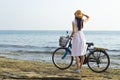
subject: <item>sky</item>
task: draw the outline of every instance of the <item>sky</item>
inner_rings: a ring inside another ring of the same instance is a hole
[[[84,23],[84,30],[119,30],[120,32],[120,0],[0,0],[0,30],[71,30],[72,28],[72,22],[74,19],[74,12],[79,9],[80,10],[85,14],[89,15],[90,17],[89,21],[86,23]]]

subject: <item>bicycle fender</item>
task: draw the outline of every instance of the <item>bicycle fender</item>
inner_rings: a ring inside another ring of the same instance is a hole
[[[99,50],[103,51],[108,50],[104,48],[94,47],[94,50]]]

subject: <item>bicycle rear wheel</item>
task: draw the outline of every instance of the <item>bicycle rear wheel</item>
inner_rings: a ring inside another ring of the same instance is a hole
[[[52,58],[53,64],[58,68],[62,70],[64,70],[68,68],[72,65],[73,59],[73,57],[71,55],[71,51],[70,50],[66,48],[61,48],[63,47],[56,49],[53,53]],[[64,54],[66,53],[66,49],[67,49],[67,55],[65,56]],[[64,59],[63,57],[64,56]]]
[[[110,60],[108,54],[107,55],[106,51],[98,50],[96,50],[94,51],[88,55],[88,63],[87,61],[88,66],[92,71],[100,73],[100,72],[104,72],[109,66],[110,64]]]

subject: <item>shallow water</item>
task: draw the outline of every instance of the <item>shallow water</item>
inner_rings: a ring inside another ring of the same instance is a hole
[[[66,31],[57,31],[59,30],[53,31],[42,31],[28,30],[30,31],[24,30],[0,30],[0,56],[3,56],[16,59],[29,60],[36,60],[47,61],[51,62],[51,60],[52,54],[49,54],[50,51],[52,53],[58,46],[59,48],[59,37],[62,36],[66,36]],[[94,42],[94,46],[99,47],[105,48],[108,49],[107,52],[109,54],[111,62],[111,67],[115,67],[118,68],[120,64],[120,31],[84,31],[87,41],[88,42]],[[70,35],[70,30],[69,33]]]

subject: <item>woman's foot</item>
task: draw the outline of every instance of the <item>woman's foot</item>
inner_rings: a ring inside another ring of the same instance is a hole
[[[80,73],[81,70],[80,69],[76,69],[71,72],[75,73]]]

